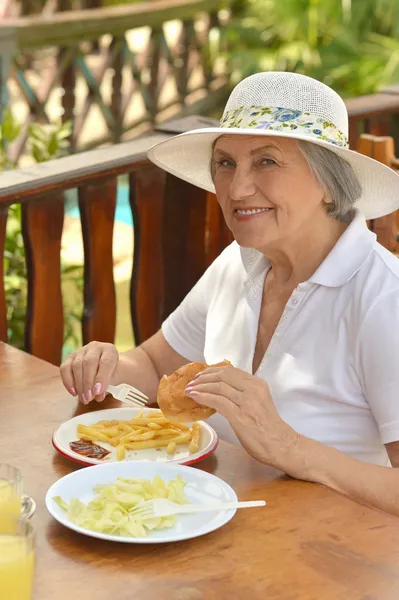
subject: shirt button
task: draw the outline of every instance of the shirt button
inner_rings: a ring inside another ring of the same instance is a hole
[[[298,301],[295,297],[292,301],[293,304],[296,305],[298,304]]]
[[[309,287],[309,283],[307,282],[303,282],[305,283],[300,283],[297,287],[297,289],[299,292],[303,292],[307,290]]]

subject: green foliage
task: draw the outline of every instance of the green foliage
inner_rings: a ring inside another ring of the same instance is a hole
[[[15,164],[10,159],[8,155],[8,148],[9,144],[16,140],[20,133],[22,128],[20,124],[15,121],[10,110],[6,109],[3,114],[2,120],[0,123],[0,168],[2,171],[14,168]]]
[[[328,84],[344,97],[373,93],[378,89],[399,80],[399,0],[248,0],[240,2],[240,9],[236,17],[224,31],[229,48],[228,58],[235,82],[255,72],[272,70],[293,71],[312,76]]]
[[[47,161],[60,156],[66,153],[69,147],[69,143],[68,139],[72,132],[72,123],[69,121],[60,125],[45,126],[34,123],[29,126],[29,137],[32,155],[36,162],[39,163]]]
[[[8,213],[4,255],[4,280],[7,308],[8,336],[10,343],[19,348],[24,348],[24,334],[27,299],[27,273],[21,223],[21,205],[17,204],[10,207]],[[28,130],[29,148],[32,156],[36,162],[42,162],[56,158],[67,152],[69,145],[68,138],[71,132],[71,122],[56,124],[45,125],[31,124]],[[68,265],[61,263],[63,286],[69,286],[75,292],[73,305],[64,305],[65,320],[64,325],[64,343],[76,347],[80,342],[77,331],[82,312],[82,303],[76,300],[83,297],[83,267],[79,265]],[[0,166],[1,170],[12,169],[17,166],[9,156],[9,146],[18,136],[21,132],[22,127],[14,118],[10,110],[5,109],[0,127]]]
[[[10,343],[19,348],[23,348],[24,342],[24,328],[26,308],[27,287],[25,255],[21,227],[21,205],[14,205],[10,207],[8,214],[7,227],[4,254],[4,284],[6,297],[8,332],[8,338]]]

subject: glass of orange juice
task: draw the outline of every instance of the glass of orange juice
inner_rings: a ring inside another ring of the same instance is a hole
[[[11,465],[0,463],[0,526],[3,526],[10,516],[16,518],[21,516],[21,506],[23,487],[23,481],[21,473],[17,468]]]
[[[10,517],[3,529],[0,523],[0,598],[6,600],[31,600],[32,595],[34,563],[35,543],[33,528],[29,522],[21,518],[20,519]]]

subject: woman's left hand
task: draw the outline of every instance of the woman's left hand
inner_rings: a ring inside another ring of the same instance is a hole
[[[284,459],[288,450],[292,450],[292,446],[296,444],[297,434],[280,417],[273,402],[268,385],[265,380],[233,367],[211,367],[200,373],[188,384],[185,393],[194,400],[215,410],[226,417],[244,448],[257,460],[284,470]]]

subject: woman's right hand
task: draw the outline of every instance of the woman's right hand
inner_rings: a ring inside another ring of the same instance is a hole
[[[117,349],[113,344],[93,341],[71,354],[61,366],[60,368],[63,384],[71,395],[78,396],[80,401],[84,404],[87,404],[94,399],[98,402],[104,401],[105,395],[105,391],[115,373],[119,360],[119,355]]]

